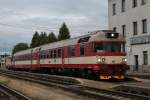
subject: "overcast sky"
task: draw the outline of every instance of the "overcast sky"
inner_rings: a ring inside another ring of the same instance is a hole
[[[107,0],[0,0],[0,51],[2,52],[11,50],[14,45],[19,42],[26,42],[30,43],[32,36],[36,30],[40,32],[43,31],[48,32],[48,33],[52,31],[57,35],[58,34],[58,30],[62,23],[65,22],[68,26],[70,30],[71,34],[72,37],[77,36],[84,34],[89,31],[91,31],[103,29],[107,29],[107,19],[108,21],[107,14]]]

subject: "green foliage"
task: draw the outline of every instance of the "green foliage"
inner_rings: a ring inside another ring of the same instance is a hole
[[[59,30],[58,40],[63,40],[71,38],[70,37],[70,33],[68,28],[66,24],[64,23],[66,22],[64,22]]]
[[[30,46],[32,48],[36,47],[40,45],[40,37],[38,32],[36,31],[34,35],[33,36]]]
[[[41,32],[39,42],[40,40],[40,45],[42,45],[46,44],[48,39],[47,40],[47,36],[46,32]]]
[[[16,52],[24,50],[29,49],[29,47],[27,43],[19,43],[15,45],[12,51],[12,54],[16,53]]]
[[[47,39],[47,43],[50,43],[58,41],[57,40],[57,39],[54,33],[52,32],[48,35]]]
[[[33,36],[31,41],[30,48],[33,48],[37,47],[41,45],[43,45],[47,43],[50,43],[55,42],[59,40],[59,41],[62,40],[69,39],[70,37],[70,32],[65,22],[64,22],[60,28],[59,31],[58,40],[57,38],[53,32],[51,32],[47,37],[47,33],[45,32],[41,32],[41,34],[40,34],[36,31]],[[27,43],[19,43],[15,45],[12,51],[13,54],[19,51],[20,51],[24,50],[29,49],[29,47]]]

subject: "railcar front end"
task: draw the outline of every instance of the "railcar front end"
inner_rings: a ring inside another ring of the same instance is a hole
[[[120,42],[119,37],[115,37],[116,34],[119,34],[117,33],[113,33],[109,35],[113,37],[109,37],[108,36],[109,40],[103,41],[99,41],[93,42],[92,46],[93,50],[92,49],[92,54],[96,56],[96,59],[95,59],[97,66],[97,70],[96,74],[98,75],[100,79],[109,79],[113,78],[118,79],[123,79],[125,78],[125,74],[128,68],[127,64],[127,60],[124,45],[125,47],[125,42],[126,41],[122,40]],[[116,39],[115,41],[113,40]]]

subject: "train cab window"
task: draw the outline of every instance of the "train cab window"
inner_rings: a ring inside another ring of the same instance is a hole
[[[81,56],[85,55],[85,51],[84,44],[80,44],[80,56]]]
[[[71,46],[69,47],[68,48],[70,58],[71,57],[75,56],[75,46]]]
[[[96,52],[104,52],[104,49],[102,43],[94,43],[93,47],[93,51]]]
[[[122,52],[122,43],[114,43],[116,42],[112,43],[111,42],[109,43],[94,43],[93,47],[93,51],[96,52]]]

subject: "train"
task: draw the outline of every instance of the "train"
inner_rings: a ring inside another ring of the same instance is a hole
[[[126,76],[126,72],[128,69],[126,53],[124,50],[124,47],[126,42],[124,37],[120,34],[111,30],[100,30],[92,32],[88,32],[88,34],[81,36],[69,39],[43,45],[39,46],[40,47],[33,48],[18,52],[13,55],[11,59],[11,65],[7,66],[7,63],[6,65],[7,69],[13,70],[28,71],[45,71],[51,73],[65,73],[83,76],[86,77],[98,77],[99,79],[106,80],[114,78],[117,79],[124,79]]]

